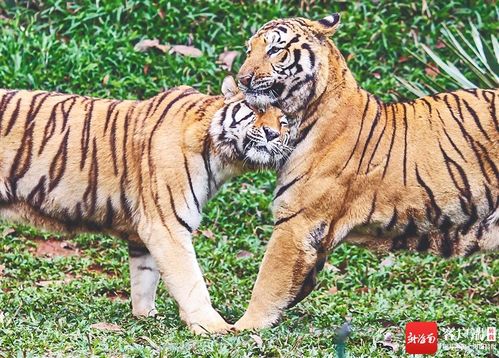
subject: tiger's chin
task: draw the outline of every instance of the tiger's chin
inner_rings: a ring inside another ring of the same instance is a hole
[[[279,105],[275,97],[270,94],[264,93],[266,92],[259,92],[247,91],[249,92],[245,92],[245,98],[248,103],[252,106],[257,108],[261,110],[265,110],[269,107],[271,106],[275,106]]]
[[[267,168],[272,168],[277,169],[281,167],[285,160],[285,154],[273,152],[265,146],[258,146],[254,145],[246,149],[244,162],[248,165],[253,167],[262,169]]]

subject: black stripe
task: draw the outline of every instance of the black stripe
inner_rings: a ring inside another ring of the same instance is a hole
[[[8,136],[14,125],[16,121],[19,114],[21,101],[22,98],[19,98],[17,101],[16,107],[15,108],[11,115],[10,121],[9,121],[5,130],[4,136]]]
[[[207,174],[208,197],[209,199],[212,195],[212,186],[213,176],[211,167],[210,156],[210,146],[211,140],[209,135],[207,135],[204,140],[203,145],[203,150],[202,154],[205,170]]]
[[[368,95],[367,98],[366,105],[363,113],[360,127],[359,132],[357,137],[356,142],[352,151],[348,159],[343,167],[340,172],[341,172],[346,168],[353,156],[358,145],[362,131],[366,114],[367,114],[368,109],[370,100],[370,95]]]
[[[483,96],[486,101],[490,104],[490,113],[494,123],[496,131],[499,131],[499,123],[497,119],[495,104],[495,102],[496,96],[494,92],[490,91],[483,91]],[[490,99],[486,96],[490,93],[491,97]]]
[[[318,120],[318,117],[309,124],[302,130],[300,130],[300,134],[298,138],[294,143],[295,147],[305,139],[309,133],[312,128],[314,127]]]
[[[148,249],[146,247],[135,243],[129,242],[128,244],[129,256],[135,258],[135,257],[139,257],[147,255],[150,255],[150,253]]]
[[[49,192],[51,192],[59,183],[63,176],[66,169],[67,159],[68,141],[70,133],[70,129],[68,129],[59,147],[58,151],[54,157],[50,165],[49,170],[49,177],[50,181],[49,186]]]
[[[442,128],[444,132],[444,133],[454,149],[460,155],[463,160],[463,161],[467,163],[467,161],[462,153],[454,142],[449,135],[446,129],[445,124],[437,108],[437,114],[442,124]]]
[[[184,166],[187,176],[190,189],[193,199],[196,205],[196,207],[199,213],[201,212],[200,209],[200,205],[194,190],[192,180],[190,173],[186,156],[184,155]]]
[[[366,166],[366,169],[365,174],[368,174],[369,168],[376,153],[382,138],[383,138],[384,134],[387,124],[388,121],[387,116],[386,106],[383,102],[383,106],[385,115],[385,122],[382,130],[376,143],[370,158]]]
[[[403,166],[403,176],[404,186],[408,185],[407,184],[407,136],[408,128],[407,115],[407,111],[404,103],[402,103],[403,110],[404,128],[404,145]]]
[[[430,116],[428,118],[430,122],[431,125],[432,110],[432,106],[426,98],[421,98],[418,100],[420,100],[427,105],[427,108],[428,106]]]
[[[305,175],[306,174],[301,174],[303,175],[298,176],[288,183],[280,187],[277,191],[273,199],[274,200],[280,196],[288,189],[298,181],[302,179]]]
[[[381,115],[380,106],[380,102],[378,98],[374,98],[376,99],[376,113],[371,126],[370,130],[361,155],[357,171],[357,174],[359,174],[366,151],[372,137],[375,129],[379,121],[380,115]]]
[[[167,185],[167,188],[170,196],[170,200],[171,208],[173,211],[174,215],[177,220],[185,229],[191,233],[192,233],[193,229],[178,215],[175,205],[173,195],[171,189],[169,185]]]
[[[382,177],[383,178],[385,177],[388,167],[391,156],[392,150],[394,143],[396,135],[396,113],[397,106],[394,106],[390,105],[391,108],[393,108],[392,122],[393,126],[392,137],[389,149],[385,166]]]
[[[398,212],[396,208],[394,206],[394,209],[392,217],[390,220],[390,221],[386,227],[387,232],[388,231],[390,231],[394,228],[398,221]]]
[[[465,257],[467,257],[479,251],[480,249],[479,245],[477,241],[476,241],[470,246],[469,246],[465,249],[464,256]]]
[[[439,147],[443,156],[445,165],[454,184],[454,185],[461,193],[464,196],[469,200],[471,199],[471,195],[469,183],[465,172],[463,168],[456,163],[452,158],[450,158],[444,150],[439,141]],[[452,171],[450,164],[452,164],[457,170],[465,187],[463,188],[460,187]]]
[[[481,143],[477,142],[476,143],[482,152],[482,154],[486,162],[487,162],[494,173],[495,178],[499,178],[499,172],[497,167],[494,162],[490,157],[489,152],[488,154],[487,150]]]
[[[312,70],[315,66],[315,55],[310,46],[308,43],[303,43],[302,46],[302,48],[306,50],[309,54],[310,69],[311,68]],[[284,62],[284,59],[283,60]]]
[[[492,195],[492,194],[489,187],[488,186],[484,184],[485,188],[485,192],[488,204],[488,207],[490,212],[494,210],[494,201]]]
[[[1,131],[3,119],[4,117],[8,106],[13,97],[16,95],[17,91],[9,91],[4,94],[0,103],[0,134],[1,136]]]
[[[152,268],[148,266],[146,266],[140,265],[139,267],[138,265],[138,270],[143,271],[147,271],[145,270],[154,272],[157,271]]]
[[[443,257],[449,257],[452,255],[453,251],[453,243],[449,232],[453,224],[449,217],[445,216],[440,226],[439,227],[440,230],[443,234],[443,239],[440,246],[440,251]]]
[[[84,124],[82,132],[81,141],[81,154],[80,171],[84,168],[88,152],[90,140],[90,136],[91,124],[93,112],[94,104],[94,100],[90,98],[89,103],[90,109],[87,110],[85,117]],[[88,107],[85,105],[85,109]]]
[[[450,95],[452,95],[454,98],[455,99],[458,110],[458,114],[462,122],[464,123],[464,116],[462,111],[461,102],[460,104],[460,99],[455,93],[451,92]]]
[[[114,211],[111,199],[112,198],[108,197],[107,202],[106,209],[105,226],[107,227],[111,227],[113,222],[114,215]]]
[[[300,214],[305,209],[300,209],[300,210],[293,214],[287,217],[281,218],[277,220],[274,224],[274,226],[277,226],[286,222],[290,220]]]
[[[431,189],[424,181],[420,175],[418,168],[416,163],[415,173],[416,171],[416,177],[419,184],[419,185],[423,187],[427,194],[430,200],[431,206],[434,212],[435,217],[434,215],[433,221],[435,222],[439,219],[442,212],[439,206],[437,205],[435,197]]]
[[[394,237],[392,240],[392,244],[391,251],[407,249],[408,247],[408,238],[417,236],[417,227],[414,221],[414,217],[409,217],[409,219],[403,233]]]
[[[416,249],[419,252],[423,252],[427,251],[430,247],[430,243],[429,236],[428,234],[423,234],[420,238],[417,246]]]
[[[467,101],[463,99],[463,103],[464,103],[469,113],[470,113],[474,120],[476,124],[486,139],[490,141],[490,137],[489,136],[482,126],[477,114],[473,109],[468,103]]]
[[[374,214],[376,206],[377,194],[376,192],[373,197],[373,198],[370,211],[365,221],[366,224],[370,223],[371,219],[372,219],[372,215]]]
[[[104,130],[104,134],[106,134],[112,114],[115,108],[121,101],[114,100],[110,105],[109,105],[107,109],[105,123]]]

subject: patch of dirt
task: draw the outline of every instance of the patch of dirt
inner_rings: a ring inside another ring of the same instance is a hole
[[[36,248],[30,250],[31,253],[38,257],[61,257],[76,256],[80,256],[80,252],[78,248],[73,244],[66,241],[63,241],[52,238],[45,240],[41,238],[35,238],[31,240],[34,241],[36,245]]]
[[[104,331],[107,331],[120,332],[124,330],[119,325],[111,323],[105,322],[98,322],[100,323],[95,323],[91,325],[90,324],[90,328]]]
[[[128,301],[129,298],[128,293],[122,290],[118,291],[112,291],[107,293],[106,296],[112,301]]]

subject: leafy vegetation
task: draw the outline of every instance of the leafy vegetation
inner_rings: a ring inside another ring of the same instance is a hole
[[[492,34],[489,42],[482,36],[474,24],[469,23],[472,41],[468,38],[458,29],[451,30],[444,25],[441,31],[444,40],[440,43],[440,47],[448,47],[452,52],[451,61],[447,61],[440,56],[427,46],[420,43],[422,49],[444,73],[444,75],[449,82],[453,84],[455,88],[495,88],[499,86],[499,43],[496,36]],[[421,97],[426,95],[446,91],[444,87],[431,78],[440,72],[430,67],[429,75],[423,84],[407,81],[400,77],[396,77],[398,81],[416,96]],[[463,74],[454,63],[456,59],[466,68],[468,75]],[[423,64],[427,63],[427,59],[416,54],[412,54]]]
[[[497,325],[499,258],[497,254],[476,255],[470,258],[449,260],[414,254],[379,257],[360,248],[344,245],[332,253],[313,294],[287,313],[279,326],[261,331],[255,337],[248,333],[218,337],[194,337],[180,322],[175,304],[161,284],[158,294],[159,318],[138,320],[132,317],[130,306],[127,250],[124,242],[106,237],[86,235],[66,239],[68,255],[45,257],[53,251],[40,249],[41,242],[52,242],[53,234],[5,223],[0,228],[0,356],[169,356],[335,356],[335,330],[350,317],[353,331],[346,344],[346,351],[354,357],[394,357],[402,355],[380,345],[387,333],[392,333],[393,341],[403,346],[403,331],[406,321],[436,320],[441,328],[464,329]],[[487,38],[497,33],[496,8],[492,2],[458,1],[351,1],[315,1],[306,12],[300,9],[298,1],[185,1],[146,0],[10,1],[0,3],[0,87],[42,89],[118,98],[146,98],[165,88],[187,83],[207,92],[216,93],[227,71],[215,62],[225,49],[243,52],[245,41],[254,30],[272,18],[300,15],[316,18],[341,10],[343,24],[335,39],[363,87],[387,100],[412,95],[397,84],[394,74],[412,81],[422,81],[426,70],[411,53],[418,53],[413,38],[433,49],[438,43],[443,26],[454,26],[462,31],[471,20]],[[246,175],[226,186],[206,209],[202,228],[195,238],[195,245],[215,307],[230,321],[236,321],[244,312],[272,226],[270,205],[275,176],[266,172]],[[204,53],[201,57],[189,57],[157,51],[137,52],[133,47],[141,40],[155,38],[163,44],[193,45]],[[441,344],[437,357],[484,357],[488,351],[469,345],[470,350],[445,349]],[[90,326],[104,322],[117,325],[123,330],[99,330]],[[434,79],[445,88],[453,88],[448,78],[439,75]],[[445,58],[453,56],[447,47],[440,50]],[[233,66],[236,72],[243,59],[240,55]]]

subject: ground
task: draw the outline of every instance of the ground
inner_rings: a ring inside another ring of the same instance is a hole
[[[437,257],[407,253],[379,256],[353,246],[342,246],[331,254],[325,269],[318,277],[318,287],[306,300],[286,313],[280,326],[259,332],[217,337],[194,337],[179,320],[176,305],[161,284],[157,302],[160,317],[139,320],[132,317],[129,298],[128,257],[125,243],[108,237],[85,235],[74,238],[45,233],[29,227],[3,223],[0,227],[0,356],[178,356],[336,356],[335,330],[351,318],[352,332],[346,342],[346,351],[353,357],[395,357],[403,354],[405,323],[413,321],[438,321],[441,338],[438,357],[486,357],[489,348],[476,346],[483,338],[470,335],[487,326],[497,326],[499,281],[499,254],[481,254],[465,259],[444,260]],[[416,51],[414,39],[438,47],[439,30],[444,23],[465,28],[469,20],[477,23],[485,34],[497,33],[497,9],[493,2],[429,1],[316,2],[309,9],[300,10],[298,1],[281,2],[181,1],[28,1],[7,1],[0,4],[0,87],[41,89],[115,98],[146,98],[167,87],[188,84],[210,93],[217,93],[227,70],[216,63],[219,54],[227,50],[244,51],[245,41],[254,30],[272,18],[301,15],[317,18],[341,10],[343,25],[335,38],[362,86],[385,99],[403,98],[407,93],[396,84],[393,74],[418,81],[428,72],[410,53]],[[270,207],[275,175],[267,172],[247,175],[228,184],[206,208],[202,226],[195,238],[195,245],[215,307],[230,321],[235,322],[244,312],[272,226]],[[146,38],[157,39],[163,44],[193,45],[204,53],[199,59],[158,51],[136,52],[133,45]],[[382,343],[387,332],[401,348],[396,352]],[[232,72],[236,72],[243,59],[243,54],[236,59]],[[455,343],[465,343],[468,350],[452,348]],[[444,87],[447,83],[443,75],[436,78]]]

